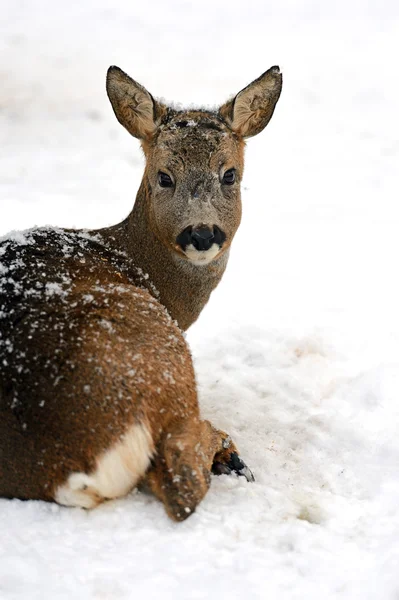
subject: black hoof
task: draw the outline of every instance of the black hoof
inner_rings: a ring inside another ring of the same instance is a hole
[[[234,472],[239,476],[243,476],[250,482],[254,482],[255,479],[251,471],[247,465],[241,459],[235,451],[230,455],[230,459],[227,463],[215,462],[212,467],[212,472],[217,475],[226,474],[230,474]]]
[[[231,474],[231,470],[225,463],[217,462],[217,461],[213,463],[212,468],[212,473],[216,475],[220,475],[225,474],[229,475]]]

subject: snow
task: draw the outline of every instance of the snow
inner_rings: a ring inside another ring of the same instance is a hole
[[[152,598],[161,594],[163,599],[241,598],[393,600],[399,596],[399,320],[398,258],[399,254],[397,72],[399,9],[395,0],[316,2],[310,0],[271,2],[231,0],[228,5],[203,0],[201,4],[83,0],[64,4],[41,0],[23,3],[4,0],[0,28],[2,94],[0,100],[0,235],[38,225],[94,228],[118,222],[128,214],[141,179],[144,161],[138,146],[116,121],[104,90],[106,68],[116,63],[157,97],[189,105],[214,105],[224,101],[274,64],[279,64],[284,76],[283,93],[267,131],[248,141],[243,189],[243,222],[234,242],[228,271],[200,318],[186,336],[193,350],[203,415],[230,433],[257,479],[253,485],[235,477],[213,478],[211,489],[195,514],[182,524],[171,523],[158,501],[138,492],[88,512],[42,503],[0,499],[0,600]],[[14,240],[27,244],[27,237],[14,232]]]

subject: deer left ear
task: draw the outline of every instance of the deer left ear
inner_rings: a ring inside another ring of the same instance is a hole
[[[237,134],[245,138],[254,136],[259,133],[266,127],[272,116],[282,88],[282,75],[278,66],[274,66],[238,93],[233,99],[229,101],[220,108],[219,112],[222,117]]]

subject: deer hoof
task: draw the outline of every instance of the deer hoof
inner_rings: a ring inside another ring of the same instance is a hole
[[[244,476],[248,482],[254,482],[255,480],[254,476],[250,469],[238,455],[236,452],[232,452],[229,457],[229,459],[225,464],[219,461],[215,461],[212,466],[212,472],[216,475],[220,475],[225,474],[230,475],[233,471],[239,476]]]

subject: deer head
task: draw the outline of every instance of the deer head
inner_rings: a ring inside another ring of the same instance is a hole
[[[146,167],[143,181],[145,186],[148,216],[154,234],[170,252],[194,265],[207,265],[228,250],[241,219],[241,204],[240,185],[243,174],[244,160],[243,155],[245,139],[257,134],[265,128],[272,116],[281,92],[282,76],[278,67],[271,68],[217,110],[177,110],[158,101],[142,86],[117,67],[111,66],[107,75],[107,92],[117,118],[129,133],[140,140],[146,157]]]

